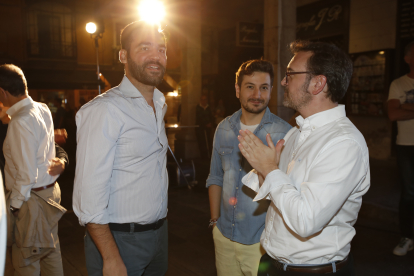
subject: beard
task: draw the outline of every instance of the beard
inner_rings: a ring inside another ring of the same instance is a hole
[[[240,98],[240,102],[243,108],[248,112],[254,114],[258,114],[262,112],[263,110],[267,108],[269,101],[268,99],[267,103],[265,100],[261,99],[257,99],[249,98],[246,103],[243,103],[241,99]],[[257,107],[251,107],[247,104],[252,101],[260,102],[262,105],[256,108]]]
[[[296,97],[290,97],[291,93],[290,94],[289,89],[286,85],[284,88],[285,92],[283,103],[283,106],[291,108],[297,111],[302,108],[306,106],[311,102],[312,98],[311,94],[307,91],[308,88],[310,83],[310,79],[305,81],[305,82],[302,86],[299,92],[301,94]]]
[[[152,61],[143,63],[145,64],[140,65],[136,63],[130,58],[129,53],[127,56],[127,63],[128,69],[132,77],[136,79],[138,81],[146,85],[152,86],[156,86],[160,84],[162,82],[164,74],[165,74],[165,67],[161,65],[158,61]],[[145,69],[149,64],[153,64],[158,65],[162,72],[158,73],[146,72]]]

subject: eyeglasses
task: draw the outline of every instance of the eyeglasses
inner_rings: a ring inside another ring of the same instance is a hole
[[[288,78],[290,75],[303,74],[307,74],[312,73],[308,71],[298,72],[286,71],[285,76],[286,80],[286,84],[288,84]]]

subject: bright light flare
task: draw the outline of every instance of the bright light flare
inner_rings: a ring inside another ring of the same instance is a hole
[[[165,14],[165,9],[163,3],[157,0],[141,0],[141,2],[138,8],[139,14],[141,19],[149,23],[154,24],[159,24],[162,19],[164,18]]]
[[[96,32],[97,28],[96,24],[92,22],[90,22],[86,24],[86,31],[90,34],[94,34]]]
[[[178,124],[174,124],[173,127],[176,128],[178,127]]]
[[[178,92],[174,91],[175,92],[169,92],[168,91],[167,96],[173,97],[177,97],[178,96]]]

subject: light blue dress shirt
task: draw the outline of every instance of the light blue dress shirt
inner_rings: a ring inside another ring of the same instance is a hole
[[[97,97],[82,107],[76,115],[77,131],[77,162],[73,198],[73,209],[79,219],[81,226],[90,223],[102,224],[113,223],[132,223],[149,224],[167,216],[167,202],[168,176],[166,168],[166,153],[168,146],[168,142],[165,131],[164,117],[167,108],[163,94],[156,89],[153,98],[156,112],[155,116],[152,108],[141,94],[128,79],[125,75],[120,85]]]
[[[222,194],[220,210],[220,216],[217,223],[217,226],[223,235],[233,241],[245,244],[251,244],[258,243],[265,226],[265,222],[266,212],[269,206],[269,202],[265,200],[254,202],[255,192],[244,186],[241,180],[252,168],[240,152],[238,146],[239,142],[237,138],[240,128],[240,118],[243,111],[240,110],[223,120],[218,126],[215,134],[210,171],[206,186],[217,185],[222,187]],[[267,107],[265,113],[254,134],[267,145],[266,136],[269,132],[273,141],[276,142],[284,137],[291,127],[291,126],[280,118],[273,114]]]

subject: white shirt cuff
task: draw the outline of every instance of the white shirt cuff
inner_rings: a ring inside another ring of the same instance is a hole
[[[271,192],[276,188],[282,185],[291,183],[291,181],[288,175],[287,175],[279,169],[275,170],[274,170],[267,175],[262,186],[260,188],[254,200],[255,201],[261,200],[261,199],[265,198],[270,200],[270,192]]]
[[[257,193],[259,190],[260,189],[258,175],[256,170],[254,169],[247,174],[241,180],[243,184],[251,189]]]

